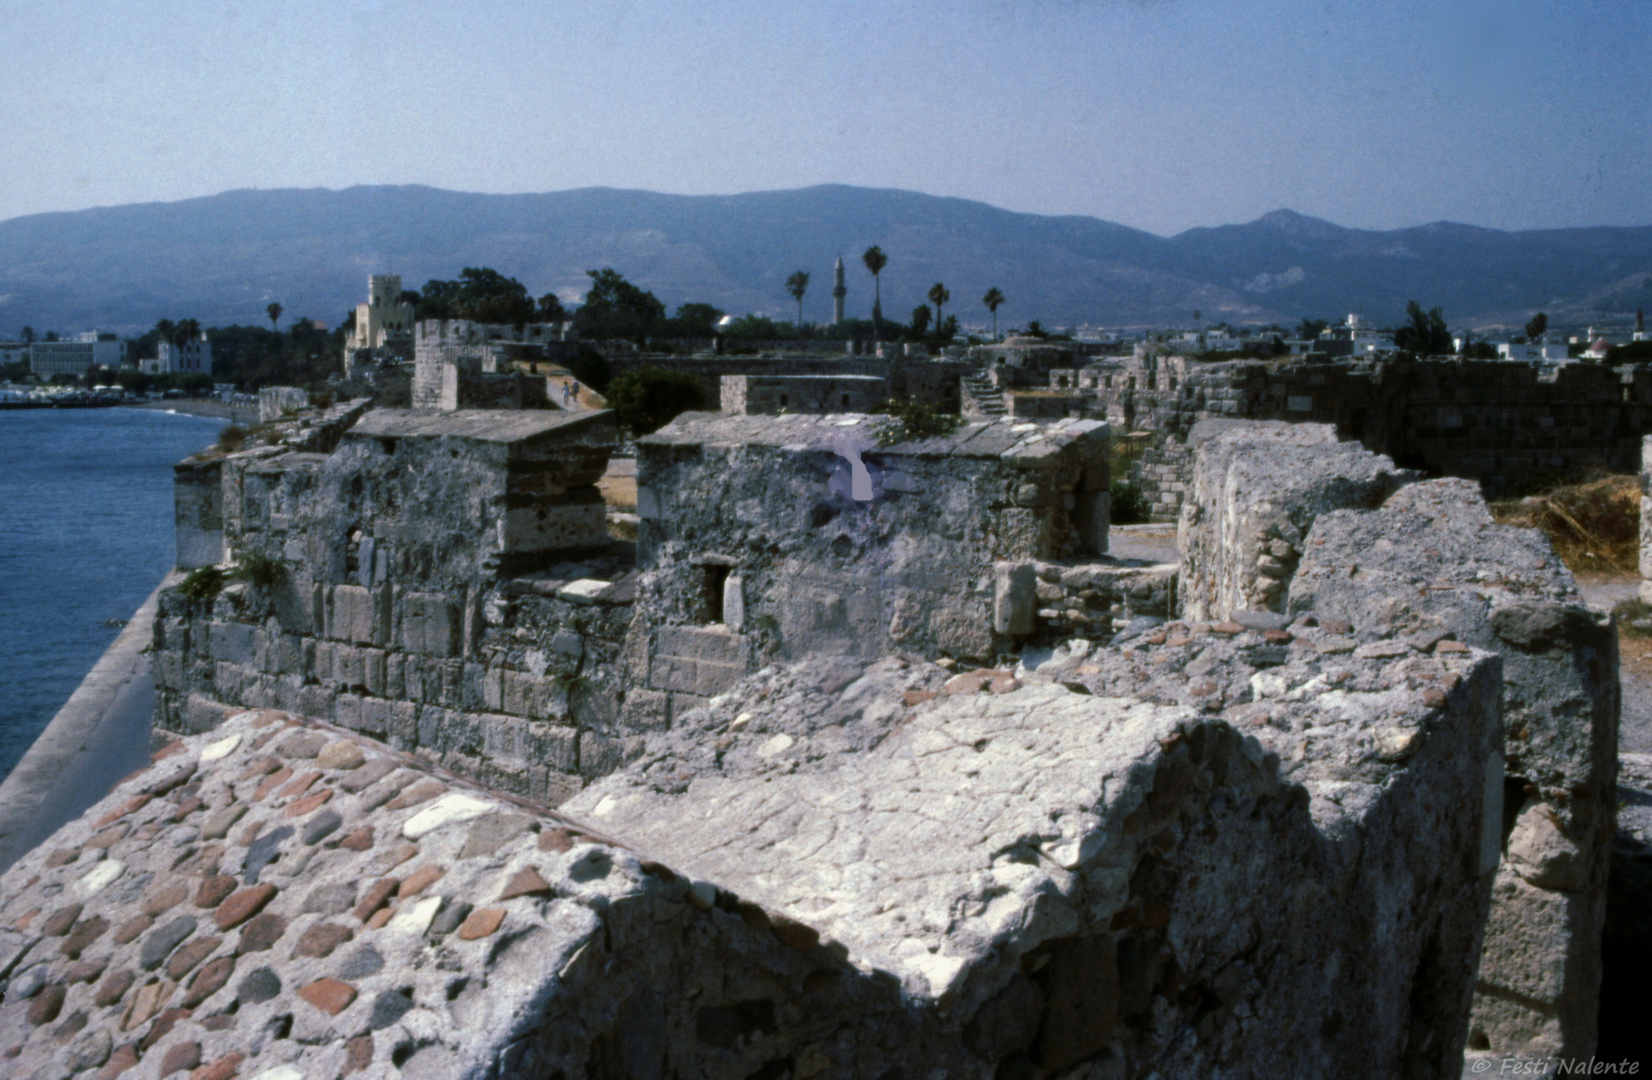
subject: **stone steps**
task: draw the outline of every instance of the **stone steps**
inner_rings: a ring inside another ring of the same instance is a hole
[[[1007,415],[1007,410],[1002,399],[1002,395],[986,376],[979,374],[961,376],[961,386],[963,411],[967,414],[972,412],[994,418]]]

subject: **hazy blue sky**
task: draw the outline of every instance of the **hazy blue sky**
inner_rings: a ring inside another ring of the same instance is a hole
[[[0,216],[197,196],[234,188],[410,183],[490,193],[610,186],[692,194],[741,192],[839,182],[973,198],[1023,212],[1093,215],[1161,233],[1246,220],[1282,206],[1352,226],[1387,228],[1445,219],[1505,228],[1652,223],[1652,0],[1094,0],[897,2],[446,2],[358,0],[16,2],[0,6],[0,122],[7,162]]]

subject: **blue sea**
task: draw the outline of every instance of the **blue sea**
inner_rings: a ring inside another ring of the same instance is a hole
[[[0,779],[7,775],[173,563],[172,464],[212,443],[227,421],[139,409],[0,410]]]

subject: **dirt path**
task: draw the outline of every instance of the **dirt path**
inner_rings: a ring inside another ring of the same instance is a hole
[[[1619,747],[1621,753],[1652,754],[1652,639],[1631,637],[1619,631],[1621,703]],[[1617,604],[1638,595],[1640,580],[1638,576],[1625,575],[1616,577],[1591,576],[1578,578],[1579,591],[1592,604],[1610,610]]]

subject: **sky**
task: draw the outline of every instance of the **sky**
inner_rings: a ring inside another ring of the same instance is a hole
[[[686,194],[725,194],[839,183],[975,199],[1020,212],[1091,215],[1158,233],[1247,221],[1282,207],[1357,228],[1398,228],[1442,219],[1505,229],[1652,224],[1652,0],[939,0],[935,2],[564,0],[311,0],[21,1],[0,5],[0,138],[9,153],[0,217],[204,196],[230,189],[408,184],[499,194],[603,186]]]

